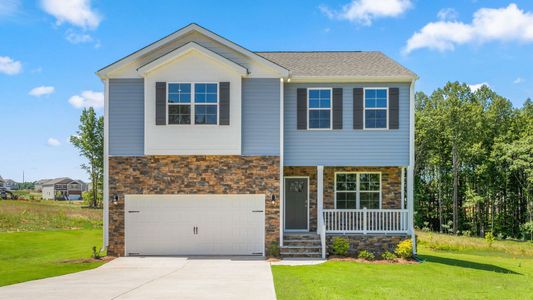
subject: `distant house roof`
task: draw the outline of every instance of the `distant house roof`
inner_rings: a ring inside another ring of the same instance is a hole
[[[67,177],[63,177],[59,178],[51,179],[41,184],[44,186],[47,186],[57,184],[66,184],[71,182],[75,180],[72,179]]]
[[[255,52],[259,55],[290,70],[292,76],[317,77],[402,77],[416,79],[416,74],[385,55],[381,52],[377,51],[364,52],[360,51],[313,51],[309,52]]]

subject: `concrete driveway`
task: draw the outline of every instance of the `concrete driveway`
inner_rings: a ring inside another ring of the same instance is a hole
[[[269,263],[262,259],[237,257],[216,258],[212,257],[125,257],[116,259],[96,269],[72,274],[38,280],[12,285],[0,288],[0,299],[132,299],[275,299],[275,293],[272,274]]]

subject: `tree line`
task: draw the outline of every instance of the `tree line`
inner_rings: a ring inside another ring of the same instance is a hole
[[[528,98],[520,108],[515,108],[509,100],[499,95],[485,85],[473,92],[468,85],[455,82],[450,82],[428,95],[421,92],[416,93],[416,120],[415,207],[416,211],[415,220],[417,226],[428,230],[467,235],[483,236],[489,232],[502,238],[520,238],[533,239],[533,102]]]

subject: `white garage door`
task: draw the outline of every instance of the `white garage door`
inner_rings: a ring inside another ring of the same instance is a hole
[[[265,216],[264,211],[265,195],[125,195],[125,243],[126,255],[264,255],[264,232]]]

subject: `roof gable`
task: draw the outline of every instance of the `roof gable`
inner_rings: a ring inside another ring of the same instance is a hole
[[[137,71],[142,74],[145,74],[168,63],[172,62],[179,58],[192,52],[197,52],[230,68],[242,75],[246,75],[248,71],[245,67],[238,64],[194,42],[190,42],[185,45],[171,51],[139,67]]]
[[[250,59],[267,66],[276,72],[281,76],[288,76],[289,71],[283,67],[247,49],[224,38],[194,23],[192,23],[161,39],[125,57],[101,69],[97,73],[97,75],[102,78],[107,78],[110,73],[118,70],[132,63],[141,58],[146,56],[160,48],[164,48],[165,45],[170,44],[174,41],[189,34],[196,33],[203,35],[224,46],[243,55]],[[175,49],[168,49],[167,53],[171,51]],[[156,56],[162,56],[160,54]]]

